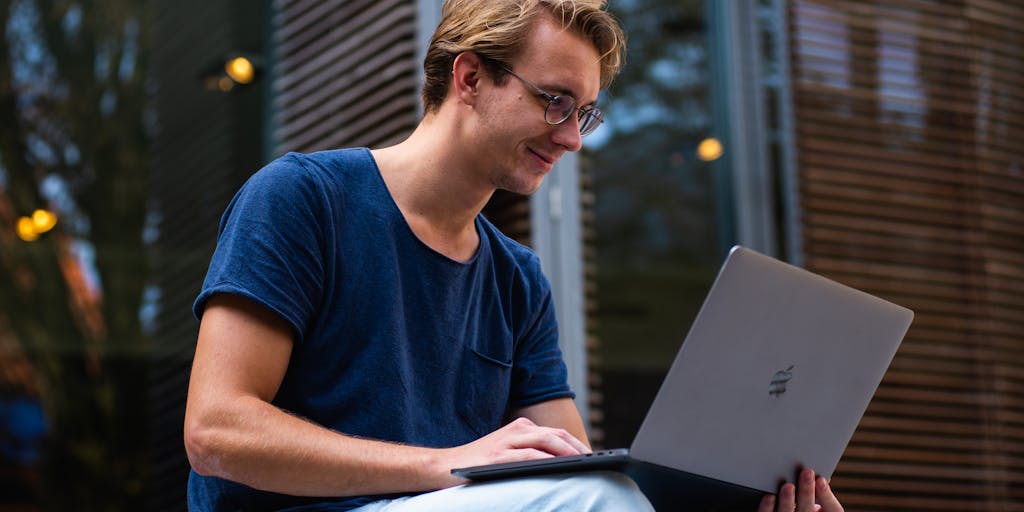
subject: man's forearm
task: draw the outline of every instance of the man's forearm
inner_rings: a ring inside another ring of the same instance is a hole
[[[186,447],[190,461],[197,473],[235,481],[257,489],[300,496],[344,496],[432,490],[461,483],[448,473],[450,466],[445,463],[445,451],[356,438],[332,431],[306,420],[289,414],[255,397],[241,399],[212,413],[189,412],[186,423]]]
[[[589,451],[589,447],[563,428],[540,426],[526,417],[518,418],[495,432],[468,444],[444,449],[433,449],[357,438],[338,433],[287,413],[266,402],[253,398],[233,400],[231,406],[219,407],[215,416],[205,416],[193,410],[186,413],[186,445],[190,460],[198,473],[216,476],[245,484],[253,488],[287,494],[311,496],[344,496],[426,491],[465,483],[449,473],[451,468],[582,453]]]

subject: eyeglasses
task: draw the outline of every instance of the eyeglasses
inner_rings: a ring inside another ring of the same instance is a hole
[[[598,108],[591,106],[576,108],[576,101],[572,96],[558,95],[553,95],[544,91],[536,85],[517,74],[507,67],[503,67],[503,70],[534,89],[536,93],[548,102],[545,111],[545,121],[551,125],[561,124],[571,117],[573,113],[577,114],[581,136],[585,136],[593,132],[603,121],[603,112]]]

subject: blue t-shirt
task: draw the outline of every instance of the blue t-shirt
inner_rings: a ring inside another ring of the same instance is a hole
[[[475,221],[481,244],[470,262],[457,262],[431,249],[415,236],[389,193],[368,149],[350,149],[282,156],[252,176],[232,200],[222,218],[217,247],[193,311],[200,318],[207,299],[215,293],[233,293],[253,300],[284,318],[294,331],[294,346],[288,368],[273,404],[327,427],[351,435],[429,447],[450,447],[470,442],[501,427],[512,409],[571,395],[558,344],[552,295],[535,253],[503,235],[481,215]],[[264,492],[218,478],[190,474],[189,503],[192,510],[266,510],[307,505],[316,510],[348,510],[379,497],[299,498]]]

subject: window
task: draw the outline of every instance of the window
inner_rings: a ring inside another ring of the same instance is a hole
[[[722,255],[721,247],[732,242],[730,223],[718,213],[732,208],[729,191],[723,189],[719,174],[728,171],[720,160],[723,150],[713,109],[710,41],[705,4],[701,1],[633,0],[612,3],[612,10],[624,25],[629,36],[627,67],[600,101],[606,113],[605,125],[587,139],[580,159],[586,195],[594,197],[585,236],[588,252],[589,307],[588,331],[596,340],[590,366],[599,378],[597,387],[603,418],[597,424],[605,446],[629,445],[714,277]]]

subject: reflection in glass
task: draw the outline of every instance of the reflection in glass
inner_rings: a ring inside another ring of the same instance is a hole
[[[590,329],[598,341],[595,366],[601,378],[604,442],[607,446],[628,446],[707,290],[719,262],[712,163],[723,150],[707,140],[715,134],[711,109],[708,40],[703,2],[694,0],[630,0],[610,4],[629,34],[627,66],[600,102],[607,113],[605,125],[586,141],[581,166],[594,196],[590,240],[593,253],[595,289],[590,297],[596,305],[590,319]],[[703,140],[705,155],[698,153]]]
[[[0,506],[62,510],[135,510],[144,508],[143,479],[146,473],[146,338],[141,332],[138,313],[148,269],[140,219],[145,218],[150,140],[142,125],[147,103],[145,5],[141,2],[104,2],[85,8],[75,4],[22,0],[0,6],[0,25],[6,32],[0,43],[0,156],[4,173],[0,186],[0,226],[17,226],[17,236],[8,230],[0,236],[0,409]]]

